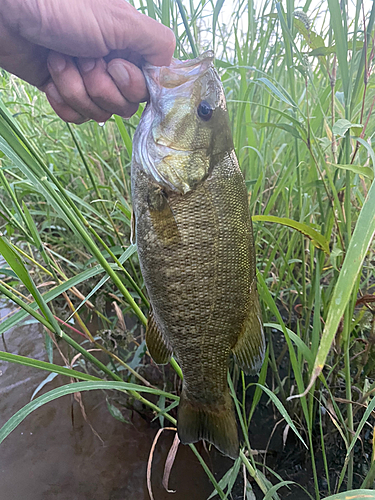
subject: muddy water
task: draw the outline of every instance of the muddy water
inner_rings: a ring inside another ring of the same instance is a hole
[[[83,418],[78,404],[68,395],[40,408],[27,417],[0,446],[0,500],[145,500],[149,498],[146,485],[146,467],[148,456],[157,427],[152,428],[136,411],[130,414],[131,423],[127,424],[114,419],[108,412],[103,392],[91,391],[83,394],[85,410],[92,426],[100,436],[101,440],[94,434]],[[180,446],[170,480],[170,486],[176,493],[166,493],[161,484],[164,463],[173,438],[173,432],[165,431],[157,444],[152,471],[152,483],[155,500],[205,500],[213,488],[189,447]],[[0,362],[0,427],[13,414],[30,400],[31,394],[48,373],[15,364]],[[44,345],[43,333],[37,325],[24,325],[6,333],[5,339],[8,352],[47,361]],[[38,395],[68,381],[59,375],[54,381],[48,384]],[[6,303],[0,301],[0,311],[2,318],[9,311]],[[221,475],[230,465],[232,461],[224,459],[224,463],[220,460]],[[0,338],[0,349],[4,350],[4,341]],[[215,458],[215,453],[207,462]]]

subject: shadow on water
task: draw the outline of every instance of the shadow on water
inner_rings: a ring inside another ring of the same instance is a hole
[[[109,500],[148,499],[146,480],[147,459],[158,426],[152,427],[136,412],[129,412],[131,423],[124,423],[114,419],[108,412],[104,394],[98,391],[92,391],[81,394],[89,421],[101,438],[103,442],[94,434],[83,417],[80,407],[71,396],[65,396],[40,408],[27,417],[25,421],[12,432],[0,447],[0,500],[67,500]],[[177,493],[166,493],[161,484],[165,460],[174,436],[174,432],[166,431],[159,439],[155,452],[152,471],[152,483],[155,500],[205,500],[213,489],[205,473],[188,447],[180,446],[171,474],[169,487]],[[19,409],[29,401],[35,389],[49,373],[16,364],[0,362],[0,427]],[[5,339],[8,352],[47,361],[44,345],[44,335],[38,325],[31,324],[17,327],[6,333]],[[68,381],[60,375],[40,391],[39,395]],[[220,459],[221,476],[231,464],[230,460]],[[5,302],[0,302],[2,318],[10,311]],[[0,339],[0,349],[4,349],[3,339]]]

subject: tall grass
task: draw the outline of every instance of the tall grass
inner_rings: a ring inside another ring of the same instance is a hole
[[[266,498],[278,498],[278,490],[290,482],[270,473],[266,477],[254,459],[248,435],[262,397],[269,400],[309,454],[314,487],[310,497],[318,499],[335,492],[375,486],[375,442],[359,474],[354,467],[356,445],[364,436],[364,428],[373,426],[375,339],[374,248],[371,244],[375,229],[374,151],[371,144],[374,131],[374,35],[375,3],[357,1],[353,13],[348,3],[332,0],[313,6],[309,0],[298,9],[292,0],[255,2],[198,2],[149,1],[135,5],[143,12],[174,28],[177,38],[176,58],[192,57],[206,49],[215,48],[217,67],[226,90],[235,146],[248,187],[256,239],[259,289],[269,343],[268,354],[248,406],[249,381],[235,370],[229,380],[245,442],[240,458],[218,484],[200,458],[220,497],[226,498],[233,486],[241,461]],[[146,323],[148,302],[130,233],[131,219],[130,178],[131,140],[141,112],[127,122],[115,116],[102,127],[92,122],[78,127],[65,125],[54,115],[39,92],[3,72],[0,82],[0,215],[3,221],[0,251],[7,263],[1,270],[0,292],[17,304],[20,310],[0,324],[1,334],[31,315],[49,331],[47,347],[59,336],[82,354],[94,376],[75,370],[45,363],[0,351],[0,360],[25,364],[83,380],[45,394],[19,411],[0,431],[0,442],[31,411],[64,393],[101,388],[124,390],[170,421],[178,396],[152,387],[138,374],[135,360],[144,347],[144,340],[136,352],[115,353],[85,327],[87,317],[96,316],[102,328],[117,329],[123,315],[134,315],[136,336]],[[332,432],[345,444],[346,455],[340,470],[330,471],[330,439]],[[88,351],[87,341],[106,352],[108,363],[102,363]],[[317,468],[318,461],[323,462],[328,489],[320,491]],[[110,316],[102,302],[115,299],[122,313]],[[68,318],[74,316],[76,328],[86,339],[78,343]],[[276,336],[282,336],[286,346],[280,353],[273,344]],[[159,407],[140,393],[153,393],[159,397]],[[68,307],[70,314],[59,314],[61,303]],[[357,489],[351,498],[358,498],[362,490]],[[165,398],[171,407],[164,411]],[[177,363],[171,363],[181,376]]]

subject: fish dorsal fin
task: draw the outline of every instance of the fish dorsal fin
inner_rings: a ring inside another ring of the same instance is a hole
[[[232,349],[236,362],[245,373],[250,374],[257,374],[263,362],[265,350],[265,340],[262,322],[261,313],[255,278],[250,289],[250,299],[249,312],[244,323],[236,344]]]
[[[146,344],[150,354],[152,358],[156,364],[166,364],[170,359],[172,355],[172,351],[165,341],[161,331],[156,321],[152,308],[150,308],[147,325],[146,332]]]

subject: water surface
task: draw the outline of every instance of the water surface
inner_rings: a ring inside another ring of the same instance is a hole
[[[85,408],[90,423],[100,436],[101,440],[96,436],[85,421],[79,406],[72,396],[65,396],[40,408],[27,417],[0,446],[0,500],[141,500],[149,498],[146,485],[146,470],[148,456],[158,425],[152,425],[136,412],[128,410],[127,416],[132,423],[127,424],[114,419],[107,410],[104,392],[92,391],[82,394]],[[152,471],[152,483],[155,500],[205,500],[213,490],[205,473],[188,447],[180,446],[170,480],[170,486],[176,493],[167,493],[161,485],[164,463],[174,436],[171,431],[165,431],[157,443]],[[0,361],[0,427],[12,415],[29,401],[35,389],[48,373],[20,365]],[[8,352],[47,361],[44,345],[44,334],[38,325],[31,324],[15,328],[4,335]],[[39,395],[67,382],[67,378],[60,375],[44,387]],[[1,318],[10,311],[5,302],[0,302]],[[231,464],[230,460],[223,459],[224,470]],[[55,362],[61,364],[61,359],[55,354]],[[0,349],[4,350],[3,341],[0,337]]]

